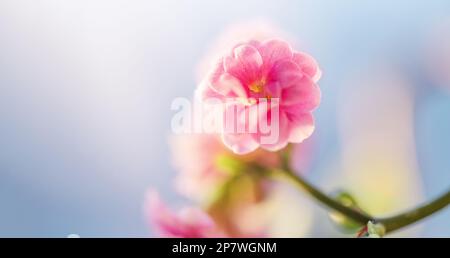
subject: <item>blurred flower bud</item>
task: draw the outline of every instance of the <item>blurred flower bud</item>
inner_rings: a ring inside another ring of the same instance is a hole
[[[334,211],[329,213],[330,220],[340,229],[345,232],[349,233],[353,233],[357,231],[357,230],[361,228],[361,224],[349,218],[341,213]],[[344,206],[358,210],[360,209],[355,199],[347,192],[343,191],[339,191],[335,193],[334,192],[333,197]]]

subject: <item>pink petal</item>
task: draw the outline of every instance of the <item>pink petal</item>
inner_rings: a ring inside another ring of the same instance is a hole
[[[175,229],[178,227],[177,222],[175,217],[172,213],[165,205],[161,200],[157,192],[155,191],[150,191],[147,197],[147,211],[150,216],[150,221],[153,226],[161,235],[166,236],[176,235],[178,231]]]
[[[299,80],[294,81],[292,87],[284,88],[281,95],[281,105],[284,107],[295,105],[294,109],[296,109],[295,113],[296,112],[303,112],[310,111],[316,108],[320,104],[321,94],[319,87],[315,85],[313,81],[307,77],[304,77]]]
[[[215,64],[213,68],[210,72],[208,78],[200,84],[199,93],[202,98],[203,99],[212,97],[216,98],[231,97],[246,97],[247,95],[246,91],[239,80],[231,75],[225,72],[224,65],[224,58],[220,58]]]
[[[288,135],[288,120],[286,115],[280,110],[280,107],[277,103],[275,107],[272,102],[263,102],[258,103],[258,129],[257,133],[253,135],[254,139],[259,143],[261,147],[270,151],[276,151],[283,148],[287,145]],[[262,125],[267,125],[269,128],[263,129]],[[278,112],[278,116],[274,115],[274,112]]]
[[[260,74],[260,68],[263,63],[262,57],[256,48],[250,45],[246,44],[236,46],[233,51],[233,55],[228,56],[224,58],[224,67],[226,72],[241,80],[242,83],[247,84],[252,82],[258,78]]]
[[[290,60],[284,60],[275,64],[270,71],[269,75],[270,81],[276,81],[279,83],[281,87],[286,88],[291,86],[297,81],[303,78],[303,74],[300,67],[294,62]]]
[[[252,134],[246,133],[236,134],[238,133],[225,133],[223,134],[222,135],[222,139],[225,145],[232,150],[235,154],[239,154],[241,155],[249,153],[255,150],[260,146],[252,136]]]
[[[271,99],[278,98],[281,98],[282,90],[281,84],[278,82],[269,82],[265,87],[265,91],[266,95],[269,95]],[[278,100],[282,101],[280,99]]]
[[[276,123],[277,128],[278,132],[278,137],[275,143],[264,143],[263,140],[262,135],[258,136],[261,147],[269,151],[277,151],[287,146],[289,138],[289,120],[288,120],[286,115],[282,112],[280,112],[279,116],[279,120],[278,122],[271,120],[270,123]]]
[[[150,216],[152,224],[161,235],[167,237],[181,237],[185,238],[200,237],[208,237],[215,229],[214,221],[204,212],[196,208],[190,208],[192,207],[185,208],[178,213],[174,213],[166,207],[164,203],[160,199],[156,191],[150,191],[148,195],[147,206],[147,211]]]
[[[289,142],[298,143],[300,143],[311,136],[315,129],[313,116],[309,113],[304,113],[306,114],[301,114],[293,116],[294,117],[291,116],[292,121],[289,124]]]
[[[274,39],[263,42],[258,49],[261,54],[264,64],[262,70],[269,71],[274,64],[279,61],[285,59],[291,59],[293,55],[292,49],[289,44],[283,41]]]
[[[214,227],[215,225],[214,221],[212,220],[210,216],[203,211],[193,207],[186,207],[182,209],[181,209],[178,215],[180,220],[186,223],[184,224],[193,228],[193,230],[208,230]]]
[[[322,73],[315,59],[306,53],[297,52],[293,54],[293,61],[298,64],[299,67],[301,67],[302,71],[306,74],[315,82],[317,82],[320,78],[322,74]]]
[[[237,78],[227,73],[223,73],[215,82],[211,83],[211,88],[219,94],[225,97],[231,97],[229,98],[237,97],[246,98],[248,94],[246,90],[241,83]]]
[[[218,59],[216,62],[209,73],[208,80],[211,83],[213,83],[218,80],[223,73],[225,73],[224,67],[223,64],[223,58]]]
[[[225,110],[223,125],[222,140],[224,144],[236,154],[245,154],[250,152],[256,149],[259,145],[252,136],[251,127],[256,125],[255,119],[257,114],[254,113],[256,109],[248,107],[247,105],[238,101],[233,103],[227,103]]]

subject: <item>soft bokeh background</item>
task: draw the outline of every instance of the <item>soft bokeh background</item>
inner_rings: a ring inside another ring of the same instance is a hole
[[[313,158],[307,177],[328,191],[344,186],[356,193],[364,207],[376,214],[387,214],[414,206],[447,190],[450,184],[450,49],[450,4],[449,0],[343,1],[321,0],[287,1],[197,1],[41,0],[0,0],[0,236],[66,237],[69,233],[83,236],[152,236],[141,210],[145,192],[151,186],[158,188],[171,204],[176,205],[183,202],[173,190],[172,180],[176,172],[171,165],[167,140],[170,134],[171,102],[175,97],[190,97],[196,83],[195,71],[199,63],[221,32],[233,25],[257,20],[276,25],[300,42],[301,48],[317,58],[325,74],[320,83],[323,94],[322,106],[316,111],[317,125]],[[399,234],[408,236],[450,236],[450,208]],[[305,236],[340,236],[327,220],[325,213],[307,199],[301,202],[318,213],[301,223],[311,223],[311,229]]]

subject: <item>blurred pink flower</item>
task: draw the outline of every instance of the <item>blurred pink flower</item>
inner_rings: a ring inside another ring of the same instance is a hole
[[[159,196],[156,192],[152,191],[148,194],[148,198],[146,204],[146,210],[150,218],[150,222],[159,235],[163,237],[195,238],[216,237],[224,236],[220,232],[212,218],[208,214],[197,208],[191,207],[185,207],[176,213],[168,209],[164,203],[160,200]]]
[[[242,171],[243,175],[239,176],[239,180],[232,180],[234,174],[223,170],[217,163],[218,158],[225,156],[246,163],[255,163],[268,168],[278,167],[280,162],[279,153],[267,151],[260,149],[245,155],[237,155],[230,151],[221,141],[218,135],[206,134],[195,134],[191,135],[176,135],[171,138],[171,146],[173,161],[178,173],[175,181],[177,190],[188,198],[207,207],[207,212],[215,222],[217,226],[229,237],[263,237],[267,235],[272,217],[264,213],[269,206],[268,202],[275,190],[272,182],[256,178],[246,171]],[[301,144],[292,145],[293,165],[302,171],[309,165],[311,146],[309,139]],[[221,194],[226,183],[228,195],[223,199],[217,199],[217,194]],[[229,184],[231,179],[233,183]]]
[[[191,135],[176,135],[171,138],[170,144],[173,162],[178,171],[175,181],[175,187],[180,193],[189,198],[202,202],[211,197],[230,176],[226,171],[222,171],[217,164],[217,159],[225,155],[246,162],[256,162],[261,165],[268,167],[276,167],[279,163],[279,157],[276,153],[260,150],[254,152],[246,155],[236,155],[223,145],[218,135],[208,134],[193,134]]]
[[[176,189],[186,197],[208,207],[207,211],[216,224],[228,237],[263,237],[266,229],[262,222],[258,225],[246,223],[250,216],[256,221],[255,215],[247,215],[246,211],[255,210],[265,199],[272,186],[266,181],[258,180],[247,171],[243,170],[238,180],[233,179],[235,175],[218,164],[220,159],[225,157],[244,163],[256,163],[269,168],[278,166],[280,161],[278,153],[270,152],[261,149],[246,155],[237,155],[230,151],[221,141],[219,135],[207,134],[196,134],[192,135],[176,135],[171,138],[171,147],[174,164],[178,171],[175,182]],[[226,197],[219,197],[223,192],[226,184]]]
[[[282,149],[290,142],[299,143],[310,136],[314,130],[314,121],[311,113],[320,103],[320,91],[316,83],[320,77],[321,72],[315,60],[307,54],[292,51],[291,47],[286,42],[279,40],[273,40],[259,41],[253,40],[235,46],[229,54],[220,59],[205,81],[200,85],[199,92],[203,98],[217,98],[227,103],[232,99],[237,100],[227,106],[223,111],[238,110],[237,128],[255,128],[257,131],[245,132],[230,132],[223,128],[222,137],[224,144],[238,154],[244,154],[254,151],[259,147],[271,151],[276,151]],[[261,119],[270,124],[275,123],[278,134],[274,142],[266,142],[266,135],[255,123],[261,122]],[[278,122],[272,111],[279,112]],[[260,101],[265,100],[273,105],[267,108],[266,101]],[[256,106],[258,114],[254,113]]]
[[[178,191],[185,196],[194,200],[201,201],[210,196],[212,192],[218,188],[221,182],[225,181],[227,174],[217,168],[215,161],[216,157],[225,152],[220,142],[217,137],[211,134],[194,134],[192,135],[176,135],[171,138],[170,144],[173,162],[178,172],[175,181],[175,186]]]

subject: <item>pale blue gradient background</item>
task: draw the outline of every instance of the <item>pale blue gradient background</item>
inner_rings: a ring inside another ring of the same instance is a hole
[[[324,99],[317,113],[317,137],[321,139],[315,155],[313,169],[309,174],[313,181],[323,177],[321,165],[339,152],[336,125],[336,96],[343,81],[357,67],[365,66],[382,55],[404,65],[406,71],[416,78],[418,103],[416,117],[416,134],[418,155],[427,198],[432,197],[450,186],[450,92],[437,88],[421,77],[419,49],[427,32],[433,24],[450,16],[450,2],[446,0],[420,1],[332,1],[222,1],[194,0],[190,1],[46,0],[0,0],[0,236],[64,237],[72,233],[84,236],[151,236],[142,213],[142,204],[146,188],[156,186],[171,203],[181,202],[171,188],[171,179],[175,172],[170,164],[167,137],[170,133],[171,100],[176,97],[190,97],[195,86],[194,69],[210,44],[229,24],[260,18],[272,22],[302,41],[305,50],[317,58],[326,74],[321,83]],[[423,236],[450,236],[450,209],[424,222]]]

